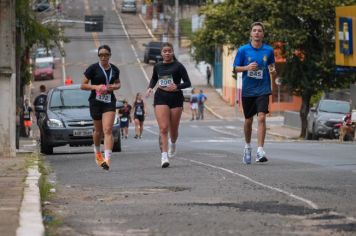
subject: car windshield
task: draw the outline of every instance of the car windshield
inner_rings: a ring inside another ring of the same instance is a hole
[[[323,112],[335,113],[339,113],[344,114],[350,111],[350,104],[346,102],[338,101],[321,101],[319,106],[319,110]]]
[[[49,64],[51,63],[45,62],[41,63],[36,63],[36,68],[40,69],[44,68],[53,67]]]
[[[52,94],[50,102],[50,108],[54,109],[55,108],[61,108],[59,109],[68,108],[85,108],[89,107],[89,105],[88,98],[90,94],[90,91],[83,90],[77,89],[67,89],[63,90],[55,90]]]

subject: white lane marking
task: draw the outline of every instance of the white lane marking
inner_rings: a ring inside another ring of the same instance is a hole
[[[209,139],[207,140],[192,140],[189,142],[196,143],[228,143],[237,142],[237,139]]]
[[[197,161],[184,158],[176,158],[179,159],[185,160],[187,161],[212,168],[224,171],[233,175],[238,176],[251,182],[255,184],[274,191],[281,193],[289,197],[300,201],[307,204],[308,205],[312,208],[315,209],[319,209],[319,207],[313,202],[312,201],[296,195],[287,191],[283,190],[279,188],[267,185],[257,181],[249,177],[244,175],[225,168]]]
[[[143,15],[139,14],[140,19],[144,25],[146,29],[150,35],[154,40],[158,40],[157,39],[153,34],[152,31],[151,31],[142,17],[142,16]]]
[[[144,130],[155,135],[159,136],[159,133],[155,131],[153,131],[149,128],[151,127],[144,127]]]
[[[136,59],[140,66],[141,71],[142,71],[144,76],[148,83],[149,83],[150,79],[149,80],[148,76],[141,63],[141,61],[138,56],[137,52],[134,46],[131,42],[130,36],[129,35],[127,31],[123,21],[120,15],[118,9],[117,11],[115,0],[112,0],[112,4],[117,16],[124,31],[127,38],[130,42],[130,45],[133,52],[136,58]]]
[[[238,135],[231,132],[227,132],[222,130],[218,127],[214,126],[209,126],[210,129],[216,132],[221,133],[227,135],[229,135],[235,137],[239,137]]]

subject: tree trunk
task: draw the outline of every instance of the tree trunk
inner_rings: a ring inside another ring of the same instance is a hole
[[[313,94],[309,91],[304,91],[302,95],[302,102],[300,111],[301,127],[301,131],[300,138],[305,138],[306,134],[307,124],[307,118],[310,108],[310,102],[312,95]]]

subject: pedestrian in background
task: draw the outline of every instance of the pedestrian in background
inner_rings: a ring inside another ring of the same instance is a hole
[[[25,99],[23,107],[23,118],[25,131],[26,137],[32,137],[32,116],[33,110],[31,106],[30,105],[29,99]]]
[[[203,120],[204,118],[205,100],[206,102],[207,98],[205,94],[204,95],[203,90],[200,90],[199,94],[198,95],[198,114],[197,119],[199,120]]]
[[[192,94],[190,99],[190,103],[192,115],[191,121],[194,121],[192,120],[197,119],[198,111],[198,95],[195,88],[192,89]]]
[[[94,123],[94,129],[93,136],[95,159],[98,165],[104,169],[109,170],[111,156],[114,142],[112,132],[112,130],[115,118],[116,106],[116,98],[113,91],[120,88],[119,69],[114,65],[108,62],[111,56],[111,48],[107,45],[101,45],[98,49],[99,62],[90,65],[84,72],[85,77],[82,82],[81,89],[86,90],[91,90],[91,93],[89,97],[89,103],[90,113]],[[100,148],[102,134],[104,134],[104,152],[105,160],[103,157]]]
[[[33,103],[34,105],[36,120],[37,124],[37,126],[39,121],[41,113],[43,113],[45,108],[45,104],[47,99],[46,86],[42,84],[39,89],[40,89],[40,93],[35,99]]]
[[[124,100],[123,103],[124,106],[121,108],[118,111],[120,119],[120,123],[121,137],[127,139],[128,137],[128,131],[129,123],[131,123],[132,122],[131,117],[131,109],[132,109],[131,105],[128,104],[127,100]]]
[[[176,154],[176,142],[178,138],[178,130],[183,108],[184,97],[181,89],[187,88],[191,86],[191,83],[185,67],[181,63],[177,61],[174,55],[173,45],[167,42],[162,45],[161,49],[162,61],[155,64],[149,86],[145,96],[149,96],[153,93],[153,89],[158,82],[158,87],[154,95],[154,106],[155,114],[159,128],[159,143],[161,151],[161,167],[165,168],[169,166],[169,162],[168,157],[173,158]],[[169,146],[168,143],[168,132],[170,137]]]
[[[251,164],[251,151],[252,153],[251,141],[253,118],[257,113],[258,128],[257,131],[257,151],[256,162],[267,162],[268,160],[264,148],[264,144],[266,132],[266,116],[269,112],[268,108],[269,104],[269,97],[271,93],[271,75],[273,79],[273,82],[276,77],[274,51],[272,47],[264,43],[263,44],[264,34],[264,25],[259,22],[255,22],[251,25],[250,36],[251,41],[239,48],[233,65],[236,72],[242,72],[242,104],[245,118],[244,127],[245,140],[246,142],[243,157],[243,163],[247,164]]]
[[[138,138],[142,138],[143,128],[145,117],[147,114],[146,107],[144,101],[143,101],[141,93],[137,93],[135,99],[134,104],[133,102],[134,116],[135,130],[135,134],[134,138],[136,139]]]
[[[208,66],[207,64],[206,71],[207,85],[210,85],[211,71],[209,64]]]

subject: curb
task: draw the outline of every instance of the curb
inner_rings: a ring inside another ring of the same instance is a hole
[[[26,178],[23,198],[20,209],[19,214],[19,226],[16,231],[16,236],[42,236],[45,234],[45,230],[42,219],[41,204],[39,187],[38,185],[41,174],[38,169],[38,163],[36,160],[34,164],[28,168],[28,174]]]

